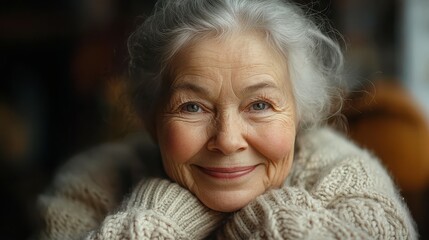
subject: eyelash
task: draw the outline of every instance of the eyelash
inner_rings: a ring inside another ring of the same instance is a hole
[[[270,109],[271,108],[272,108],[271,104],[267,102],[263,101],[256,101],[258,102],[253,102],[250,106],[251,109],[248,111],[252,111],[250,112],[254,111],[258,112]],[[257,105],[258,104],[265,104],[264,108],[262,109],[252,109],[253,107]]]
[[[195,102],[191,102],[193,101],[190,102],[186,102],[182,104],[181,104],[179,108],[180,112],[184,112],[192,114],[197,113],[204,112],[204,108],[199,104]],[[194,112],[192,111],[188,111],[187,107],[191,106],[192,105],[197,106],[199,108],[198,111]]]
[[[246,108],[245,112],[262,112],[268,110],[273,109],[273,105],[274,105],[270,99],[264,95],[263,95],[253,98],[250,103]],[[185,101],[185,102],[179,105],[178,110],[179,112],[191,114],[206,112],[206,108],[201,104],[197,102],[193,101]],[[261,103],[266,105],[264,109],[260,109],[256,110],[251,108],[257,104],[261,104]],[[188,111],[187,107],[192,106],[190,105],[194,105],[198,107],[198,111]]]
[[[264,94],[253,99],[249,106],[247,107],[248,111],[252,112],[253,111],[259,112],[267,110],[272,109],[274,105],[270,99],[266,96]],[[256,104],[260,104],[258,103],[262,103],[266,104],[266,108],[264,109],[258,110],[250,109]]]

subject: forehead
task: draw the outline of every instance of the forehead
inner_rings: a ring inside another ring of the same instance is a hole
[[[207,74],[205,75],[215,74],[219,71],[229,71],[233,74],[247,75],[251,75],[263,73],[273,75],[286,81],[287,71],[286,60],[276,51],[272,48],[266,40],[264,35],[260,33],[248,32],[249,33],[234,34],[223,39],[217,38],[209,38],[196,41],[192,44],[182,49],[179,53],[173,60],[170,68],[175,78],[179,77],[184,74]]]

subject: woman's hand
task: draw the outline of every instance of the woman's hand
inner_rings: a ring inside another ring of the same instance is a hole
[[[98,231],[89,233],[88,239],[130,239],[169,238],[201,239],[208,236],[216,228],[220,225],[226,215],[222,213],[213,211],[205,206],[192,194],[187,190],[174,183],[167,180],[158,179],[142,180],[135,189],[128,200],[124,204],[124,209],[114,214],[107,217],[102,224]]]

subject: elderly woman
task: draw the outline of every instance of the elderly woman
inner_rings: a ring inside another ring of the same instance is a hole
[[[326,125],[327,120],[339,111],[342,55],[337,44],[321,32],[317,25],[305,17],[302,11],[291,3],[275,0],[160,0],[153,13],[135,32],[129,39],[131,85],[137,110],[158,149],[159,156],[137,140],[107,145],[76,157],[60,171],[50,192],[41,197],[40,202],[45,225],[41,237],[59,239],[141,239],[156,238],[199,239],[209,237],[224,239],[372,239],[415,239],[416,235],[408,212],[385,170],[371,154],[358,148]],[[143,174],[139,169],[138,164],[142,164]]]

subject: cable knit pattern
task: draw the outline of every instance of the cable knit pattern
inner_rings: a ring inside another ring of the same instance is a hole
[[[175,183],[159,179],[153,179],[149,180],[143,180],[136,188],[129,199],[124,203],[126,206],[124,210],[108,217],[103,223],[99,231],[91,233],[87,239],[189,239],[201,239],[208,236],[212,231],[220,225],[225,215],[221,213],[213,211],[206,207],[192,194]]]
[[[38,205],[41,214],[43,226],[40,235],[40,239],[56,239],[60,240],[75,239],[80,239],[88,232],[97,227],[104,218],[107,213],[117,206],[120,202],[123,194],[127,191],[125,178],[132,178],[139,174],[139,163],[136,152],[131,147],[131,141],[126,144],[108,144],[101,146],[79,155],[73,158],[59,170],[59,171],[50,190],[39,198]]]
[[[284,185],[279,189],[271,189],[251,202],[247,206],[233,214],[224,222],[227,215],[213,211],[204,206],[195,196],[175,183],[160,179],[143,179],[141,174],[134,189],[124,200],[124,189],[121,184],[124,174],[119,174],[124,167],[135,168],[128,160],[136,158],[133,148],[116,147],[101,148],[91,154],[84,154],[77,157],[64,167],[58,176],[51,191],[40,198],[41,212],[45,223],[41,237],[48,239],[81,239],[84,235],[88,239],[198,239],[208,237],[216,237],[220,239],[417,239],[409,213],[388,175],[377,159],[367,152],[360,149],[329,128],[313,129],[299,136],[296,143],[297,148],[292,169]],[[143,160],[152,163],[160,160],[151,158],[144,155]]]
[[[361,150],[329,129],[321,129],[312,131],[300,137],[297,143],[299,147],[292,171],[284,186],[280,189],[273,189],[260,196],[232,217],[218,235],[218,239],[416,239],[416,234],[406,207],[397,193],[389,177],[378,161],[369,154]]]

